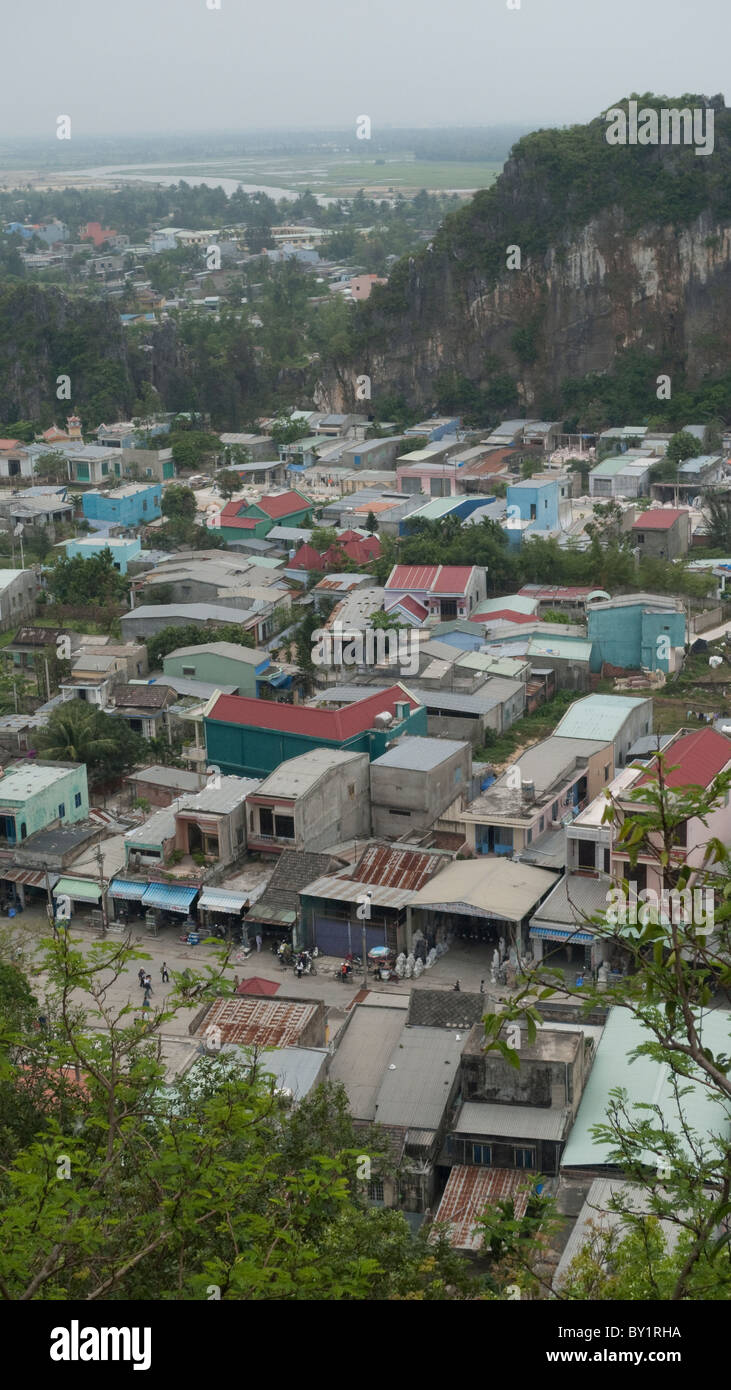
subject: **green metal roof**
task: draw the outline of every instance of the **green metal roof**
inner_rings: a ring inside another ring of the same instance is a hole
[[[690,1089],[682,1100],[682,1119],[674,1096],[670,1066],[643,1055],[632,1062],[628,1057],[636,1047],[654,1038],[625,1008],[615,1008],[610,1011],[597,1053],[562,1160],[562,1167],[592,1167],[609,1163],[609,1149],[594,1138],[591,1132],[593,1126],[606,1122],[609,1093],[620,1086],[627,1091],[631,1108],[641,1104],[656,1104],[661,1107],[665,1125],[679,1140],[684,1150],[690,1153],[684,1133],[685,1126],[706,1142],[714,1134],[722,1134],[727,1142],[731,1134],[731,1106],[716,1103],[703,1085],[683,1080],[681,1085]],[[701,1042],[713,1051],[728,1053],[731,1033],[731,1018],[727,1011],[719,1010],[704,1012],[700,1026]],[[634,1111],[637,1119],[657,1122],[651,1111]],[[656,1166],[659,1156],[645,1151],[643,1161]]]
[[[581,738],[600,738],[613,739],[618,733],[629,715],[640,706],[648,703],[647,697],[633,697],[622,695],[593,694],[575,702],[566,712],[554,732],[562,737]]]
[[[89,879],[78,879],[67,877],[63,877],[58,880],[53,890],[53,897],[65,895],[74,900],[98,901],[102,891],[99,882]]]

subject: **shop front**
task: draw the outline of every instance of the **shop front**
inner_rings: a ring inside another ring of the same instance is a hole
[[[244,893],[210,887],[204,889],[198,902],[197,911],[201,926],[211,934],[222,934],[225,938],[239,937],[245,927],[246,917],[250,904],[250,898]]]
[[[57,881],[52,891],[56,918],[66,915],[63,910],[64,902],[68,901],[69,907],[68,916],[72,917],[83,912],[90,913],[94,911],[101,912],[102,906],[103,888],[97,880],[85,878],[75,878],[62,876]]]
[[[143,897],[149,885],[147,880],[141,881],[122,878],[114,878],[111,883],[109,889],[109,896],[111,900],[116,921],[124,923],[133,920],[144,920],[145,910],[142,904]]]

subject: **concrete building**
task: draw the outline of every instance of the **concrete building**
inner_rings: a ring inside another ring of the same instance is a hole
[[[486,594],[485,570],[475,566],[443,566],[395,565],[385,584],[384,609],[398,617],[406,602],[405,621],[421,624],[430,616],[440,621],[468,617]]]
[[[25,619],[30,619],[34,616],[38,591],[38,579],[35,571],[30,569],[2,569],[0,573],[0,630],[7,630]]]
[[[219,686],[233,686],[238,696],[255,697],[261,693],[261,678],[272,667],[268,653],[258,648],[248,648],[236,643],[223,641],[176,649],[163,658],[163,670],[165,675],[189,678]]]
[[[635,593],[592,602],[587,605],[588,639],[592,644],[591,669],[597,673],[605,666],[622,670],[659,670],[670,673],[679,668],[686,639],[686,617],[681,600],[665,595]]]
[[[370,788],[373,834],[385,838],[417,837],[430,829],[449,808],[461,810],[468,796],[471,765],[471,744],[444,739],[407,737],[372,762],[370,770]]]
[[[149,637],[169,626],[186,626],[190,625],[218,627],[228,624],[250,630],[257,640],[265,640],[271,633],[271,623],[269,619],[274,606],[262,603],[258,608],[251,609],[229,607],[219,604],[195,603],[141,605],[122,615],[120,621],[124,641],[146,642]]]
[[[159,765],[152,765],[127,775],[126,780],[132,788],[137,799],[149,801],[151,805],[159,808],[168,806],[179,797],[200,791],[205,783],[205,778],[198,773]]]
[[[620,496],[629,497],[638,497],[648,494],[651,467],[659,461],[653,456],[628,453],[606,458],[589,472],[589,495],[598,499],[612,499]]]
[[[100,709],[108,707],[112,701],[114,689],[124,683],[127,677],[127,664],[124,658],[111,654],[106,654],[103,649],[93,652],[81,649],[76,656],[69,676],[60,681],[59,688],[64,702],[77,698]]]
[[[651,734],[653,729],[653,703],[651,698],[634,697],[622,694],[612,695],[592,694],[573,703],[554,730],[553,737],[563,737],[573,739],[601,739],[613,742],[615,768],[621,768],[626,761],[630,749],[637,740]]]
[[[507,509],[507,530],[518,538],[527,530],[557,531],[570,514],[571,482],[569,476],[547,477],[538,475],[508,486],[506,495]]]
[[[464,824],[467,841],[477,854],[515,856],[532,846],[546,833],[569,821],[609,783],[614,772],[613,744],[607,739],[558,738],[552,735],[524,753],[497,780],[462,812],[459,818]]]
[[[140,538],[84,537],[70,540],[63,543],[67,559],[77,556],[86,559],[102,554],[104,550],[108,549],[112,557],[114,568],[124,576],[127,572],[128,565],[141,551],[141,543]]]
[[[318,852],[351,839],[364,838],[370,834],[369,771],[368,754],[324,748],[314,749],[284,762],[247,797],[247,839],[251,852],[280,852],[284,849]]]
[[[369,695],[342,710],[305,707],[234,696],[222,696],[207,714],[204,723],[208,760],[225,771],[241,775],[265,777],[288,759],[318,746],[341,748],[347,751],[367,752],[371,760],[385,751],[388,742],[404,733],[426,733],[426,711],[404,686],[395,685],[381,694]]]
[[[129,483],[110,491],[88,491],[82,497],[82,509],[87,520],[132,527],[143,526],[161,516],[162,485],[158,483],[148,484]]]
[[[640,558],[647,556],[660,559],[671,560],[687,554],[690,543],[690,514],[688,510],[671,508],[652,508],[643,512],[632,526],[632,538],[640,553]]]
[[[37,831],[45,829],[55,823],[73,823],[87,818],[89,813],[88,789],[86,767],[80,764],[36,761],[31,763],[26,761],[8,766],[0,772],[0,848],[11,848]]]

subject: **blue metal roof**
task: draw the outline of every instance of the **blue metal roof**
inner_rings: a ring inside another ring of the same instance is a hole
[[[198,893],[199,889],[188,885],[165,885],[157,883],[151,883],[147,888],[142,899],[143,904],[147,907],[159,908],[175,911],[187,912]]]
[[[579,931],[565,930],[557,928],[536,926],[530,928],[529,934],[530,938],[538,938],[557,941],[564,941],[588,945],[593,944],[595,937],[590,933]]]
[[[121,878],[115,878],[110,885],[109,892],[112,897],[118,897],[133,900],[142,900],[148,886],[147,882],[128,880]]]

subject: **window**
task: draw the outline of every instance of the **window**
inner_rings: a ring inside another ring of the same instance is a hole
[[[259,810],[259,828],[260,834],[270,836],[274,835],[274,817],[271,809],[261,807]]]
[[[491,1145],[486,1144],[472,1143],[472,1162],[477,1165],[484,1166],[490,1166],[492,1162],[492,1152]]]
[[[515,1147],[514,1152],[515,1167],[519,1169],[535,1169],[535,1149],[524,1147]]]
[[[237,844],[242,844],[244,837],[244,832],[243,827],[238,827],[237,832]]]
[[[61,803],[58,807],[58,812],[59,818],[64,818],[66,809],[65,807],[65,803]]]
[[[610,765],[605,765],[604,772],[604,778],[605,782],[609,780],[609,771]]]
[[[196,670],[196,666],[187,666],[183,665],[182,672],[184,677],[195,677]]]
[[[555,801],[552,806],[551,817],[553,821],[557,820],[559,816],[559,805],[558,801]]]
[[[409,810],[406,810],[394,808],[389,808],[390,814],[396,816],[406,817],[410,817],[411,813]]]
[[[527,832],[526,842],[528,845],[532,843],[533,833],[532,828],[529,828]]]
[[[543,832],[544,828],[544,819],[543,815],[540,819],[539,824],[539,834]]]
[[[369,1200],[375,1202],[384,1202],[384,1184],[382,1180],[377,1179],[370,1181],[368,1191]]]
[[[678,846],[687,847],[687,820],[676,825],[673,833],[675,842]]]
[[[456,767],[454,774],[454,779],[455,783],[460,783],[462,779],[462,767]]]
[[[604,850],[604,856],[603,860],[604,864],[604,872],[609,875],[610,871],[610,851],[607,847]]]
[[[147,500],[145,497],[142,501],[142,510],[145,511],[147,510]]]
[[[275,819],[275,832],[277,837],[280,838],[293,840],[295,836],[293,816],[276,814]]]
[[[74,806],[77,808],[81,806],[82,802],[82,796],[80,792],[76,792],[74,798]]]
[[[645,540],[645,536],[644,533],[637,533],[637,544],[644,544]]]

